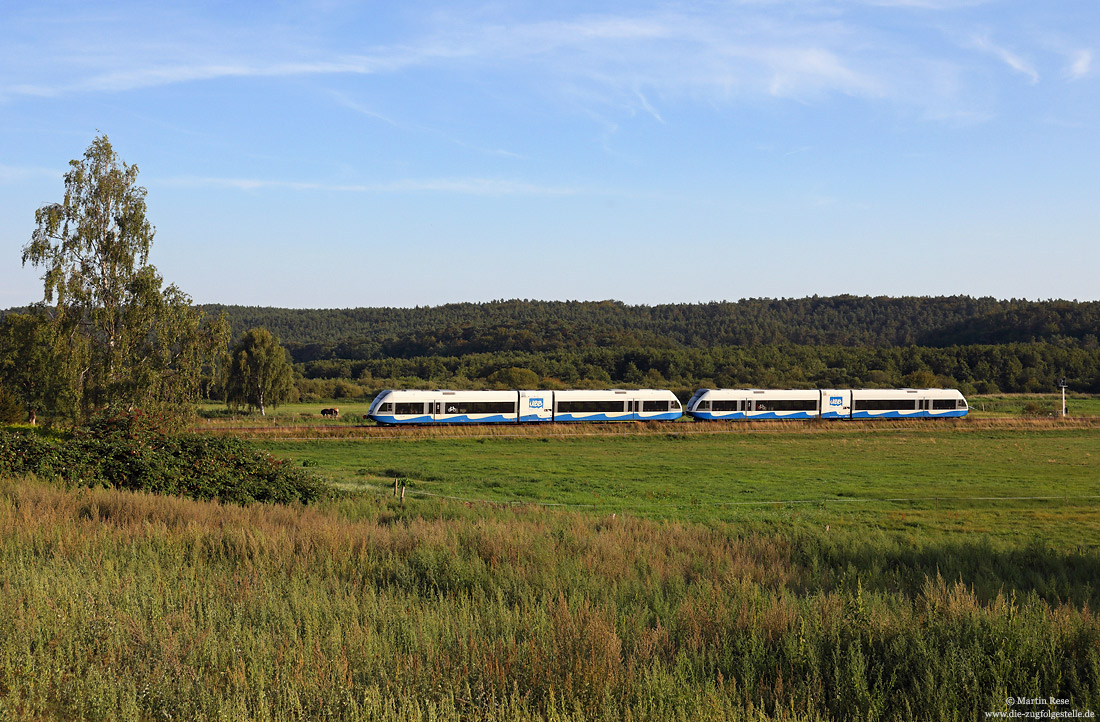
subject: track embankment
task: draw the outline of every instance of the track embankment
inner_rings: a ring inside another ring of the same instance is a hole
[[[340,423],[295,424],[233,425],[211,422],[197,424],[193,430],[202,433],[236,436],[240,438],[282,440],[379,440],[473,438],[562,438],[604,436],[675,436],[705,434],[751,434],[893,432],[901,430],[958,433],[992,431],[1033,431],[1038,432],[1091,429],[1100,431],[1100,417],[1042,418],[981,417],[944,420],[939,419],[824,421],[680,422],[621,422],[615,423],[443,425],[389,427]]]

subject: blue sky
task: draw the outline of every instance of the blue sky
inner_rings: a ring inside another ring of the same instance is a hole
[[[197,301],[296,307],[412,306],[503,298],[580,299],[654,303],[837,294],[908,295],[966,294],[1024,298],[1100,299],[1100,4],[1092,0],[744,0],[740,2],[278,2],[0,2],[0,308],[41,300],[40,271],[20,267],[20,249],[30,238],[37,206],[62,199],[66,163],[81,156],[97,132],[107,133],[122,159],[139,166],[156,235],[151,262]]]

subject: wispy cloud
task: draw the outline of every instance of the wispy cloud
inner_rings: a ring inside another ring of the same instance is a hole
[[[32,179],[45,178],[58,179],[64,176],[67,169],[53,169],[38,167],[23,167],[0,164],[0,184],[5,184],[20,183]]]
[[[1092,63],[1092,54],[1090,50],[1080,50],[1074,54],[1072,61],[1067,70],[1067,75],[1074,80],[1083,78],[1090,74]]]
[[[969,31],[971,8],[990,0],[776,0],[767,2],[642,4],[632,11],[581,14],[545,21],[518,16],[507,6],[487,6],[477,13],[446,8],[427,13],[394,36],[379,35],[365,43],[331,21],[301,34],[292,23],[232,26],[207,22],[174,34],[175,24],[161,19],[160,36],[121,32],[119,16],[103,23],[116,34],[98,45],[87,46],[88,34],[72,29],[67,40],[41,35],[47,51],[27,66],[19,49],[0,54],[0,76],[12,79],[0,87],[0,99],[117,92],[222,79],[328,76],[385,76],[405,72],[428,72],[466,82],[473,79],[504,83],[513,91],[542,97],[560,107],[615,118],[625,111],[664,122],[672,104],[686,100],[716,105],[768,97],[814,103],[831,96],[858,97],[917,107],[925,117],[984,114],[974,106],[972,89],[984,83],[973,56],[934,39],[936,24],[953,28],[953,12],[966,18],[960,29],[943,32],[962,39],[959,45],[996,59],[1031,82],[1040,82],[1040,71],[1027,54],[1035,49],[1014,38],[1020,50],[992,40],[999,28]],[[344,107],[395,127],[412,128],[412,123],[345,97],[334,98]],[[1091,73],[1091,51],[1079,51],[1065,73],[1074,80]],[[953,83],[939,82],[951,74]]]
[[[358,101],[351,98],[345,93],[332,91],[330,95],[338,105],[353,111],[359,114],[372,119],[377,120],[396,128],[403,128],[404,124],[398,122]]]
[[[651,96],[638,91],[643,87],[668,96],[680,92],[761,92],[793,96],[823,91],[858,92],[876,84],[849,64],[841,51],[844,28],[828,22],[773,23],[759,11],[739,6],[715,16],[700,10],[641,11],[631,15],[584,15],[569,20],[472,22],[459,15],[437,15],[434,23],[421,27],[419,36],[397,43],[341,52],[340,43],[286,47],[286,43],[264,43],[262,33],[242,31],[225,37],[226,29],[211,29],[210,36],[192,43],[167,42],[163,45],[121,37],[114,43],[76,49],[49,38],[53,66],[36,74],[31,67],[9,75],[23,80],[0,86],[0,97],[27,96],[53,97],[76,93],[115,92],[228,78],[385,74],[412,68],[451,68],[463,66],[500,74],[518,70],[528,77],[552,76],[551,88],[580,83],[619,93],[644,113],[660,119]]]
[[[405,179],[382,183],[352,184],[339,184],[247,178],[187,177],[165,178],[158,182],[166,186],[232,189],[242,191],[279,190],[382,194],[389,193],[437,192],[485,196],[569,196],[583,192],[579,188],[547,186],[509,179],[477,178],[455,178]]]
[[[913,8],[944,11],[972,7],[987,4],[992,0],[863,0],[866,4],[875,6],[888,7]]]
[[[987,35],[977,35],[972,37],[970,44],[973,48],[997,58],[1015,71],[1028,77],[1032,83],[1038,83],[1040,78],[1038,72],[1030,63],[1020,56],[1006,48],[995,43]]]

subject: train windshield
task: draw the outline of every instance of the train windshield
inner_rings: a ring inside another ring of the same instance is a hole
[[[368,411],[368,414],[373,414],[377,413],[380,405],[389,397],[389,391],[383,391],[374,399]]]

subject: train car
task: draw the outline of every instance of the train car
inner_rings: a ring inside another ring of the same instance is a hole
[[[512,391],[385,390],[377,396],[368,411],[368,417],[381,424],[472,423],[516,423],[519,419],[519,392]]]
[[[852,391],[852,406],[851,419],[895,418],[937,418],[966,416],[968,412],[968,404],[960,392],[954,389],[861,389]]]
[[[701,389],[693,395],[685,411],[694,419],[709,420],[814,419],[921,418],[960,417],[968,414],[968,405],[959,391],[951,389],[905,389],[859,390],[835,389],[801,390]]]
[[[822,390],[778,390],[746,389],[701,389],[690,399],[686,412],[694,418],[704,420],[742,420],[811,419],[820,416]]]
[[[554,421],[562,422],[603,421],[670,421],[682,417],[682,407],[672,392],[667,390],[642,389],[638,390],[571,390],[554,392]]]
[[[674,420],[683,415],[681,405],[671,391],[663,390],[594,390],[559,391],[539,390],[485,391],[415,390],[385,390],[376,397],[368,411],[367,417],[381,424],[530,423],[558,421],[645,421]]]

